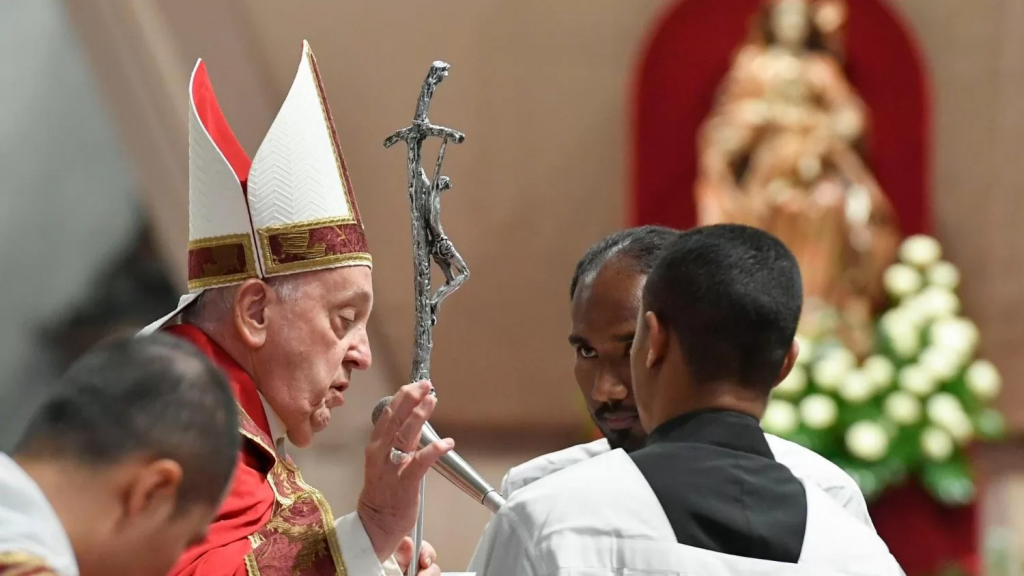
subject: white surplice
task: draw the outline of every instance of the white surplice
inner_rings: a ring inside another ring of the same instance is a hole
[[[0,564],[19,558],[32,558],[43,562],[59,576],[79,576],[78,567],[73,549],[59,518],[36,482],[8,455],[0,453]]]
[[[656,495],[629,455],[618,449],[589,458],[513,492],[507,503],[489,523],[469,570],[481,576],[696,576],[900,576],[903,572],[875,532],[853,517],[810,481],[801,478],[807,497],[806,529],[798,563],[789,563],[734,556],[680,544]]]
[[[838,466],[820,455],[796,443],[766,433],[765,438],[776,460],[790,469],[796,477],[817,486],[854,517],[873,530],[873,526],[863,494],[854,480]],[[605,438],[588,443],[574,446],[538,457],[511,469],[504,477],[500,491],[506,498],[525,486],[537,480],[570,466],[611,451],[611,447]]]

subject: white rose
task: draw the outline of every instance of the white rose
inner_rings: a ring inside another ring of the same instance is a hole
[[[962,361],[966,360],[973,352],[979,337],[977,328],[971,321],[965,318],[947,318],[938,318],[929,329],[929,340],[932,345],[957,353]]]
[[[809,428],[817,430],[826,429],[830,427],[836,422],[838,415],[838,407],[834,399],[826,395],[820,394],[811,394],[804,398],[799,405],[799,411],[802,422]]]
[[[958,374],[963,363],[961,354],[955,350],[950,350],[934,346],[930,346],[921,353],[918,359],[918,363],[934,377],[937,381],[941,382],[948,381]]]
[[[808,380],[806,370],[803,366],[795,365],[792,369],[785,379],[784,379],[775,387],[774,392],[779,395],[786,398],[796,398],[806,390]]]
[[[935,286],[928,286],[914,297],[914,306],[925,319],[935,319],[945,317],[954,316],[960,311],[960,300],[954,293],[949,290]]]
[[[853,370],[857,365],[857,359],[853,352],[846,348],[841,346],[837,346],[828,352],[828,357],[836,362],[840,363],[846,370]]]
[[[882,425],[876,422],[864,420],[850,426],[845,435],[845,444],[850,453],[856,457],[869,462],[876,462],[880,460],[886,455],[889,445],[889,437]]]
[[[922,433],[920,440],[920,444],[923,455],[928,459],[935,462],[942,462],[948,459],[953,454],[955,446],[952,438],[946,430],[932,426],[928,426]]]
[[[948,421],[944,427],[958,444],[965,445],[973,439],[975,430],[972,422],[966,413],[960,413]]]
[[[929,371],[921,366],[915,364],[911,364],[903,367],[899,372],[898,377],[899,387],[920,397],[926,397],[932,393],[938,387],[938,383]]]
[[[883,411],[886,417],[900,425],[908,426],[916,424],[921,418],[922,409],[920,400],[915,396],[907,391],[897,390],[888,395],[883,402]]]
[[[796,430],[799,424],[799,420],[796,408],[792,403],[784,400],[772,399],[767,405],[761,421],[762,427],[766,432],[780,436],[787,436]]]
[[[809,364],[813,358],[815,350],[815,344],[809,339],[798,334],[795,338],[799,346],[799,352],[796,360],[796,364],[805,366]]]
[[[960,273],[956,266],[947,261],[941,261],[935,263],[927,269],[926,274],[927,280],[929,284],[946,289],[951,291],[956,289],[960,281]]]
[[[890,266],[885,272],[883,276],[883,284],[888,294],[895,299],[902,299],[919,291],[924,283],[921,274],[914,268],[905,264],[896,263]]]
[[[892,329],[909,328],[920,329],[924,320],[917,308],[908,304],[912,299],[910,299],[890,309],[883,314],[880,319],[880,323],[884,329]]]
[[[813,365],[812,370],[812,375],[815,382],[819,387],[825,390],[832,391],[836,390],[849,371],[851,370],[841,358],[829,356],[820,360]]]
[[[900,358],[906,360],[912,359],[919,353],[921,346],[921,337],[919,329],[915,323],[908,323],[904,324],[895,324],[884,330],[894,353]]]
[[[952,394],[948,392],[938,392],[926,400],[926,411],[930,420],[937,424],[942,425],[964,412],[962,405],[958,399]]]
[[[852,370],[845,375],[838,388],[838,393],[843,399],[852,404],[860,404],[870,399],[874,394],[876,389],[872,381],[867,374],[860,370]]]
[[[973,437],[973,426],[961,403],[953,394],[946,392],[938,392],[928,399],[926,406],[926,410],[929,420],[943,428],[959,443],[964,444]]]
[[[993,400],[999,393],[1001,389],[1002,383],[1001,375],[994,365],[988,360],[979,359],[973,362],[968,368],[965,374],[965,383],[968,389],[979,399],[986,402]]]
[[[904,240],[899,249],[899,257],[902,262],[921,268],[927,267],[941,260],[942,252],[941,246],[936,239],[925,235],[913,235]]]
[[[876,389],[882,390],[887,388],[892,385],[895,377],[895,365],[887,358],[880,355],[874,355],[867,358],[862,366],[862,370],[872,382]]]

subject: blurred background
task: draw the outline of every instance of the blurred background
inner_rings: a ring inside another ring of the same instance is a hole
[[[1024,386],[1024,241],[1019,224],[1024,218],[1024,5],[1020,0],[781,0],[559,0],[410,2],[229,0],[5,0],[0,3],[0,263],[0,447],[9,448],[52,378],[90,344],[114,332],[141,327],[171,309],[184,288],[187,232],[187,82],[196,57],[204,58],[225,114],[247,152],[254,154],[291,82],[304,38],[317,55],[374,257],[373,369],[357,377],[333,426],[297,457],[307,480],[324,492],[337,512],[351,510],[362,484],[362,453],[375,401],[406,382],[412,341],[411,253],[404,153],[382,149],[383,137],[409,123],[423,77],[433,59],[447,60],[453,70],[433,101],[431,120],[467,133],[465,144],[448,150],[445,167],[455,187],[445,198],[444,225],[472,270],[472,279],[446,303],[435,331],[433,374],[440,400],[433,425],[458,441],[458,451],[496,485],[509,466],[593,436],[572,372],[573,352],[567,343],[569,276],[587,246],[623,226],[654,223],[680,227],[725,220],[762,224],[787,241],[820,285],[802,332],[808,346],[801,382],[789,381],[764,426],[816,449],[846,467],[866,491],[878,530],[911,576],[919,574],[1019,574],[1024,568]],[[426,535],[449,571],[466,565],[489,513],[433,473],[428,480]],[[779,217],[770,217],[734,199],[765,197]],[[838,409],[832,419],[821,416],[822,397]],[[794,25],[808,34],[786,44]],[[884,440],[873,439],[871,425],[882,426]]]

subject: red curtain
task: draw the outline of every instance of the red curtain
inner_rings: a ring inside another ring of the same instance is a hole
[[[750,19],[762,0],[684,0],[669,8],[655,26],[639,62],[632,93],[632,225],[659,224],[680,228],[695,225],[695,207],[692,194],[696,168],[696,132],[710,110],[718,83],[728,71],[732,56],[748,35]],[[868,164],[895,206],[903,234],[927,233],[931,227],[929,194],[931,114],[925,67],[908,29],[884,0],[848,0],[849,18],[846,33],[846,72],[871,112],[871,128],[867,144]],[[952,510],[940,506],[914,483],[891,491],[871,508],[876,528],[909,575],[931,574],[953,561],[971,573],[978,573],[976,506]]]

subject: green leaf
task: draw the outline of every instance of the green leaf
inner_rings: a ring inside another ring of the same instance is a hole
[[[924,465],[921,474],[922,484],[930,494],[942,503],[951,506],[960,506],[972,503],[976,495],[976,487],[970,470],[961,453],[959,456],[943,463],[928,463]]]
[[[864,496],[865,500],[869,503],[877,499],[888,485],[883,476],[877,468],[853,462],[841,460],[835,463],[840,466],[857,484]]]
[[[1005,419],[1001,412],[993,408],[984,408],[974,417],[973,421],[978,437],[983,440],[999,440],[1005,437],[1007,427]]]

